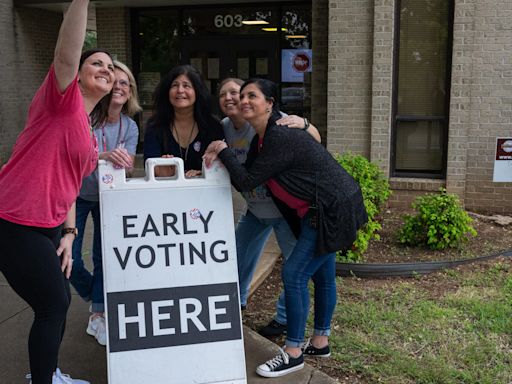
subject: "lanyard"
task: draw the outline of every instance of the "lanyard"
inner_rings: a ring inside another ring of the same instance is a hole
[[[119,127],[117,141],[116,148],[124,148],[124,144],[125,144],[124,140],[120,139],[122,138],[122,119],[120,114],[119,119]],[[101,128],[102,130],[102,144],[103,148],[102,152],[106,152],[107,150],[106,136],[105,131],[105,127],[106,123],[104,123]]]

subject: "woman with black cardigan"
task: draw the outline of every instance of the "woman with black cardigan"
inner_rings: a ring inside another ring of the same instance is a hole
[[[335,255],[337,250],[344,250],[350,247],[355,239],[358,229],[366,223],[367,217],[360,188],[350,175],[342,168],[322,145],[311,140],[307,132],[276,125],[275,121],[280,118],[276,97],[276,84],[266,79],[249,79],[241,88],[241,105],[243,117],[255,128],[257,134],[245,167],[238,162],[235,156],[223,141],[213,141],[205,153],[206,166],[210,166],[218,155],[229,172],[233,183],[239,190],[247,191],[265,182],[274,197],[288,208],[283,214],[290,220],[291,226],[297,228],[298,242],[293,252],[283,266],[282,275],[285,292],[288,323],[285,349],[280,354],[257,368],[257,373],[265,377],[278,377],[300,369],[304,366],[303,355],[327,357],[331,354],[328,343],[330,324],[336,301],[335,270]],[[315,289],[314,335],[305,345],[304,336],[309,307],[309,295],[308,286],[309,278],[313,280]],[[293,221],[300,221],[300,226],[294,225]]]

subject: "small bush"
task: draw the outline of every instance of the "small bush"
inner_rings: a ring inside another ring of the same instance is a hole
[[[418,197],[412,205],[417,212],[416,216],[405,215],[405,222],[399,233],[399,241],[404,244],[415,246],[425,245],[432,249],[440,250],[450,247],[457,247],[464,241],[468,241],[468,235],[476,236],[476,231],[471,225],[472,219],[462,207],[456,194],[448,194],[444,188],[441,188],[439,194],[430,194]]]
[[[381,229],[381,225],[375,218],[379,212],[381,207],[387,200],[391,193],[388,181],[381,169],[376,164],[372,163],[363,156],[350,153],[346,153],[342,155],[334,155],[337,161],[355,180],[361,188],[365,206],[368,216],[368,222],[363,228],[358,231],[358,235],[353,244],[352,249],[343,255],[338,253],[337,257],[338,261],[347,262],[356,262],[361,261],[364,253],[367,249],[371,239],[380,239],[377,231]]]

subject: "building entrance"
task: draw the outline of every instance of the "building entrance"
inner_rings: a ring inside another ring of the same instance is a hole
[[[161,77],[177,64],[192,64],[200,70],[211,92],[213,110],[219,114],[216,93],[219,82],[226,77],[237,77],[245,80],[251,77],[267,78],[279,84],[281,107],[283,111],[310,117],[311,63],[311,2],[288,3],[265,3],[261,5],[231,6],[200,6],[138,9],[133,11],[133,66],[139,87],[139,94],[143,108],[142,123],[151,115],[153,92]]]
[[[279,69],[278,45],[276,39],[260,37],[256,39],[231,37],[229,39],[225,38],[199,39],[195,38],[183,39],[181,54],[181,63],[186,64],[191,64],[200,70],[209,87],[214,101],[213,110],[218,112],[218,105],[216,98],[218,85],[224,78],[231,77],[246,79],[253,77],[265,78],[279,82]]]

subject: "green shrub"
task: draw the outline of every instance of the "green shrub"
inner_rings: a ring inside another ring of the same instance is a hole
[[[472,219],[462,207],[456,195],[447,193],[445,189],[441,188],[439,194],[430,194],[418,197],[412,205],[417,212],[415,216],[405,215],[405,222],[399,233],[399,240],[401,243],[414,246],[425,245],[432,249],[440,250],[450,247],[457,247],[464,241],[468,241],[468,235],[476,236],[476,231],[471,225]]]
[[[364,200],[365,207],[368,215],[368,222],[363,228],[358,231],[358,235],[351,249],[344,255],[338,253],[337,260],[344,262],[356,262],[361,261],[364,253],[367,249],[371,239],[380,239],[377,231],[381,229],[381,225],[375,218],[379,212],[381,207],[387,200],[391,193],[388,181],[381,169],[376,164],[372,163],[363,156],[350,153],[346,153],[342,155],[334,155],[337,161],[355,180],[360,186]]]

